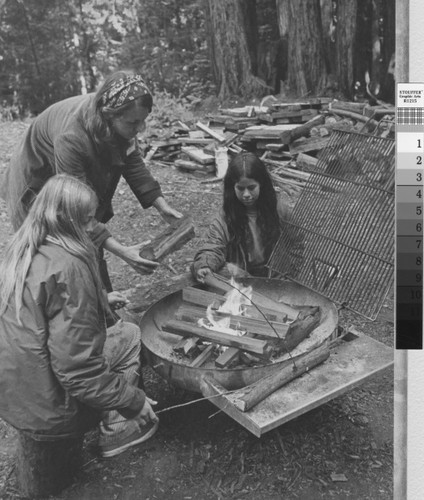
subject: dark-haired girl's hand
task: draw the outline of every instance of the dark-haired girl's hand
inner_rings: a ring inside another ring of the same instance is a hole
[[[206,276],[212,272],[210,268],[208,267],[201,267],[196,273],[196,277],[197,281],[202,282],[204,282]]]

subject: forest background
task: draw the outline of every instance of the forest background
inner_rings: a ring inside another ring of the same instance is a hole
[[[183,105],[195,105],[208,97],[217,96],[220,102],[235,96],[246,99],[273,94],[285,94],[297,97],[327,95],[354,100],[373,99],[394,102],[395,0],[160,0],[72,0],[65,2],[58,0],[0,0],[0,109],[2,117],[8,119],[37,114],[54,102],[72,95],[93,91],[107,74],[117,69],[130,68],[142,74],[155,93],[164,93],[180,100]]]

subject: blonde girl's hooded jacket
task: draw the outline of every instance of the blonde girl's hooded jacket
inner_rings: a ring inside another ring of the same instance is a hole
[[[21,314],[22,326],[17,323],[13,300],[0,319],[0,417],[16,428],[29,433],[37,439],[55,439],[80,435],[98,422],[101,411],[114,409],[126,413],[125,418],[135,417],[144,405],[145,395],[142,390],[128,383],[119,375],[111,371],[102,351],[106,336],[106,330],[102,307],[99,303],[90,270],[82,260],[70,254],[60,246],[52,243],[46,243],[40,247],[32,262],[25,284]]]

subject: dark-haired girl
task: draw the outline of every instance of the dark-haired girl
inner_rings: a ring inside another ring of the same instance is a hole
[[[252,153],[240,153],[231,161],[224,179],[224,192],[223,207],[219,214],[211,224],[207,237],[207,244],[195,255],[192,271],[197,280],[202,281],[207,273],[221,270],[226,263],[234,264],[251,275],[256,276],[267,276],[266,264],[282,230],[282,220],[287,219],[289,215],[289,207],[278,199],[267,169],[264,163]],[[296,243],[296,252],[301,251],[300,244]]]
[[[141,273],[150,272],[158,265],[139,256],[139,245],[126,247],[115,240],[103,224],[109,221],[113,215],[111,202],[120,178],[123,176],[144,209],[153,205],[167,221],[182,217],[179,212],[170,207],[163,197],[160,186],[143,163],[142,155],[135,136],[145,128],[145,121],[152,108],[153,98],[141,76],[127,72],[117,72],[107,78],[97,93],[72,97],[53,104],[33,120],[18,148],[14,153],[0,187],[0,195],[6,201],[12,224],[16,231],[22,224],[32,202],[48,178],[58,173],[65,173],[78,178],[93,188],[99,200],[96,216],[97,223],[93,232],[93,240],[99,248],[108,250],[121,258]],[[102,278],[108,290],[112,290],[104,259],[101,263]]]

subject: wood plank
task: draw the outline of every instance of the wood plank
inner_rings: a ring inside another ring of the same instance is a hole
[[[240,349],[233,347],[228,347],[223,353],[219,355],[217,359],[215,361],[215,366],[222,369],[223,368],[227,368],[230,364],[239,360],[240,356]]]
[[[187,287],[182,290],[182,297],[184,301],[197,305],[207,307],[210,305],[215,308],[225,302],[225,296],[221,295],[208,291],[203,290],[199,288],[191,287]]]
[[[330,109],[329,112],[336,115],[351,118],[357,121],[364,122],[365,124],[365,122],[369,125],[375,126],[379,125],[377,121],[364,115],[349,111],[338,109]]]
[[[249,332],[250,333],[273,338],[281,338],[285,336],[289,329],[289,323],[270,322],[270,325],[265,319],[251,318],[240,315],[233,315],[215,310],[213,312],[217,320],[226,318],[230,320],[229,324],[231,328]],[[206,318],[206,308],[183,302],[181,306],[177,310],[175,314],[175,319],[197,323],[199,319]],[[277,332],[276,334],[273,328],[274,328]]]
[[[260,429],[254,419],[250,418],[250,412],[242,412],[229,402],[228,397],[224,395],[228,390],[224,387],[211,376],[207,374],[201,378],[200,385],[201,391],[204,397],[211,398],[210,402],[216,406],[255,435],[259,437],[260,435]]]
[[[209,359],[211,357],[216,346],[215,344],[211,344],[207,346],[206,347],[189,365],[191,367],[199,367],[205,364]]]
[[[140,250],[139,255],[146,259],[157,261],[161,261],[166,256],[179,249],[195,236],[194,225],[192,219],[189,217],[184,217],[168,225],[165,230],[158,235],[151,243],[145,246]]]
[[[305,153],[312,151],[318,151],[324,148],[327,144],[329,140],[329,136],[325,137],[318,136],[314,136],[314,137],[299,139],[290,144],[289,150],[291,154],[296,155],[294,154]]]
[[[305,124],[288,131],[284,132],[281,136],[281,142],[284,144],[290,144],[296,140],[302,137],[308,136],[312,128],[318,125],[325,123],[325,119],[324,115],[317,115],[305,123]]]
[[[301,168],[314,168],[318,162],[318,159],[310,155],[308,155],[304,153],[299,153],[296,159],[296,165]]]
[[[340,110],[344,110],[353,112],[361,114],[364,114],[364,109],[369,105],[365,102],[362,103],[358,102],[334,101],[329,105],[329,109]]]
[[[202,149],[190,146],[182,146],[180,151],[188,156],[193,160],[203,165],[214,164],[215,160],[214,156],[209,154],[205,153]]]
[[[185,171],[202,171],[210,173],[214,172],[216,169],[215,165],[203,165],[198,163],[194,161],[178,159],[174,161],[174,165],[178,168]]]
[[[267,341],[251,338],[244,336],[236,336],[229,334],[196,326],[191,323],[175,320],[171,320],[162,327],[164,331],[184,336],[196,336],[201,339],[219,344],[235,347],[267,357],[271,356],[271,350]]]
[[[184,301],[201,306],[207,306],[212,305],[213,309],[217,309],[226,299],[224,295],[220,295],[212,292],[193,287],[187,287],[182,290],[183,300]],[[264,314],[268,320],[280,323],[285,323],[287,320],[287,314],[260,306],[260,313],[255,306],[245,306],[246,315],[252,318],[262,319]]]
[[[197,122],[196,123],[196,127],[208,134],[210,136],[217,140],[221,143],[226,141],[226,138],[222,135],[216,132],[199,121]],[[233,144],[228,148],[231,150],[237,153],[242,151],[242,148],[234,144]]]
[[[258,306],[273,310],[277,312],[286,314],[290,320],[294,320],[297,316],[299,311],[287,304],[278,302],[254,290],[252,292],[252,301]],[[206,285],[219,290],[225,293],[234,289],[225,279],[213,273],[208,273],[203,281]]]
[[[214,139],[203,137],[204,138],[188,137],[181,137],[177,139],[178,143],[184,145],[197,144],[206,145],[215,143]]]
[[[393,348],[362,334],[352,340],[343,340],[330,348],[330,356],[325,363],[319,365],[309,372],[308,376],[303,376],[296,379],[274,392],[248,412],[242,412],[230,403],[228,396],[216,397],[210,400],[215,405],[251,432],[258,437],[271,430],[353,389],[387,369],[393,367],[394,361]],[[222,394],[227,389],[218,388],[214,381],[210,383],[203,379],[201,385],[202,395],[211,396]]]

